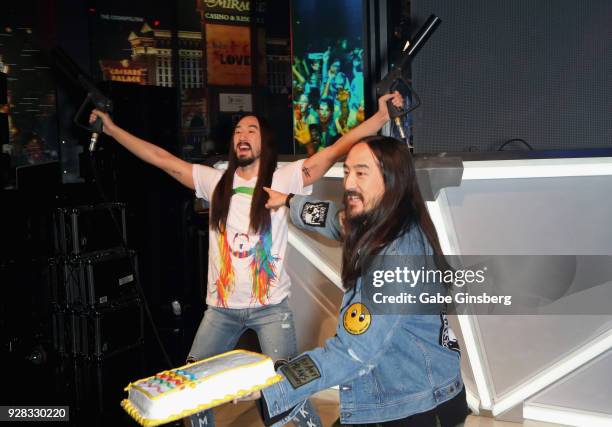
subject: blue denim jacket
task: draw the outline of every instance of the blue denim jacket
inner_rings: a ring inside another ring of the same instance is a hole
[[[292,385],[281,367],[280,373],[284,380],[262,391],[263,401],[268,413],[272,417],[288,412],[275,426],[288,422],[302,407],[304,401],[313,393],[339,384],[340,402],[340,421],[344,424],[374,423],[399,419],[430,410],[458,394],[463,386],[460,370],[460,353],[443,342],[442,336],[448,333],[446,318],[442,312],[438,315],[374,315],[366,331],[359,334],[349,333],[345,328],[342,320],[352,301],[360,301],[361,288],[366,285],[358,278],[355,296],[352,291],[346,293],[343,299],[336,335],[325,342],[324,346],[304,353],[293,360],[308,356],[311,365],[303,385]],[[299,228],[317,231],[328,237],[340,238],[340,231],[337,207],[330,201],[315,201],[308,197],[296,196],[291,201],[291,220]],[[421,233],[416,229],[395,240],[383,254],[412,255],[422,255],[423,249]]]

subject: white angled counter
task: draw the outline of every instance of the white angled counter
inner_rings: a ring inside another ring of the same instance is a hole
[[[436,226],[445,253],[461,255],[577,255],[578,262],[585,262],[588,255],[612,255],[612,157],[575,157],[571,158],[545,158],[478,160],[463,160],[461,185],[434,188],[435,196],[426,203]],[[458,320],[471,372],[464,371],[473,398],[478,398],[480,408],[491,411],[494,416],[510,420],[531,419],[567,425],[594,426],[612,426],[612,301],[611,308],[606,315],[459,316]],[[567,298],[581,298],[579,291]]]

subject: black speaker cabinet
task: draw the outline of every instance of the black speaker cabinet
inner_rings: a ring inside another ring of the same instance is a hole
[[[121,247],[126,237],[125,204],[116,202],[87,206],[83,206],[57,209],[54,216],[55,238],[55,247],[56,253],[66,255],[75,255],[117,247]]]
[[[137,296],[137,291],[135,283],[137,275],[137,257],[134,251],[126,252],[121,248],[115,250],[96,252],[91,254],[71,258],[67,260],[64,269],[64,282],[68,283],[66,299],[69,305],[78,308],[91,307],[104,307],[112,304],[117,300],[127,299]]]
[[[130,349],[140,346],[144,340],[144,313],[141,301],[136,298],[93,310],[73,313],[77,324],[78,336],[76,340],[77,354],[91,360],[103,360]]]

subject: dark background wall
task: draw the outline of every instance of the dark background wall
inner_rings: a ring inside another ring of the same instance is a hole
[[[442,0],[412,0],[412,21],[417,27],[433,12],[444,21],[412,64],[413,85],[424,103],[414,114],[414,142],[418,152],[465,151],[472,150],[485,151],[496,150],[503,142],[513,138],[523,138],[536,149],[567,149],[610,146],[612,142],[612,83],[612,3],[607,0],[512,0],[470,0],[458,2]]]

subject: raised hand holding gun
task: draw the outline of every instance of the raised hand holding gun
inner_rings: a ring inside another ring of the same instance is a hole
[[[419,30],[412,41],[407,42],[402,54],[396,64],[392,69],[376,86],[378,96],[398,90],[404,96],[408,95],[403,88],[409,89],[416,101],[412,106],[407,109],[402,106],[397,108],[388,102],[388,109],[390,118],[395,124],[402,139],[407,142],[407,138],[400,118],[421,105],[417,94],[412,90],[409,79],[404,78],[410,63],[442,21],[436,15],[430,15],[428,19],[425,23]]]

